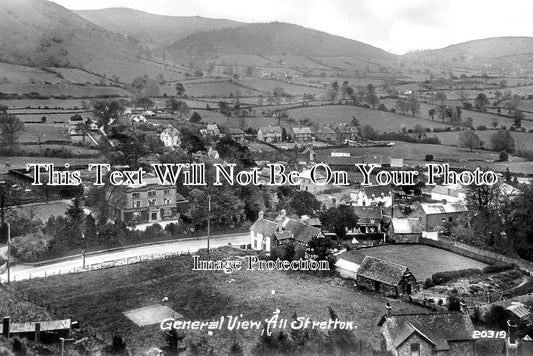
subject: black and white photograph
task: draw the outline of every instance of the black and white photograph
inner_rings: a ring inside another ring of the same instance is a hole
[[[533,1],[402,0],[0,0],[0,356],[219,356],[321,355],[393,356],[533,356]]]

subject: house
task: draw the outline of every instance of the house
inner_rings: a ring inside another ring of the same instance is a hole
[[[168,220],[173,220],[179,217],[177,210],[178,204],[183,203],[184,198],[177,194],[176,185],[160,185],[158,179],[152,175],[146,175],[143,180],[143,184],[135,185],[125,185],[117,186],[117,190],[111,204],[110,214],[113,219],[124,222],[129,225],[134,225],[144,223],[153,223]]]
[[[431,199],[438,201],[444,201],[452,203],[464,203],[466,200],[466,189],[460,185],[445,185],[447,186],[440,185],[436,185],[431,191]]]
[[[69,135],[82,135],[85,129],[85,123],[81,115],[77,114],[70,117],[68,124],[68,131]]]
[[[334,130],[327,126],[325,126],[316,131],[316,139],[324,141],[335,141],[337,138],[337,134]]]
[[[416,279],[406,266],[401,265],[384,260],[369,256],[366,256],[363,261],[357,273],[357,285],[389,296],[397,297],[410,294],[414,289],[416,285]]]
[[[443,231],[447,223],[456,223],[468,210],[464,203],[420,203],[416,202],[412,207],[412,213],[407,217],[419,219],[423,231]]]
[[[351,193],[350,196],[354,206],[364,206],[381,205],[385,207],[389,207],[392,206],[393,194],[392,188],[387,185],[374,185],[370,186],[366,186],[357,191]]]
[[[311,170],[307,169],[300,173],[299,178],[299,190],[308,192],[312,194],[318,194],[332,187],[328,184],[315,184],[311,179]],[[315,171],[313,178],[319,183],[324,181],[326,177],[317,171]]]
[[[473,336],[475,330],[469,315],[456,312],[454,313],[417,313],[384,315],[377,324],[381,329],[381,351],[389,352],[393,355],[415,355],[419,356],[448,355],[475,356],[475,348]]]
[[[166,147],[174,148],[179,146],[181,142],[181,134],[179,130],[170,125],[169,125],[160,133],[159,137],[160,139]]]
[[[350,125],[344,124],[339,124],[336,128],[335,132],[337,137],[336,136],[337,141],[342,142],[346,141],[347,140],[351,141],[355,141],[360,138],[359,137],[359,131],[358,127]]]
[[[220,130],[217,124],[208,124],[206,128],[206,134],[212,136],[219,136],[220,134]]]
[[[389,228],[388,233],[388,241],[396,243],[418,243],[420,238],[422,235],[422,226],[419,219],[415,218],[392,218]]]
[[[243,143],[244,142],[245,134],[243,130],[236,128],[229,128],[229,134],[233,140]]]
[[[295,127],[291,129],[290,135],[293,141],[296,142],[309,142],[313,140],[314,136],[313,132],[310,127],[303,127],[301,128]]]
[[[52,342],[58,342],[62,338],[67,338],[71,336],[71,329],[79,327],[79,323],[70,319],[29,322],[19,322],[15,323],[11,322],[11,318],[5,316],[0,324],[0,334],[6,338],[13,337],[23,338],[23,337],[31,339],[37,342],[49,343]]]
[[[359,217],[358,223],[359,227],[352,232],[359,234],[370,234],[381,233],[381,221],[383,217],[381,207],[375,206],[353,206],[354,213]]]
[[[278,142],[282,140],[282,128],[278,126],[270,126],[266,127],[260,127],[257,133],[257,139],[268,143]]]
[[[287,217],[286,213],[283,209],[279,215],[273,222],[264,218],[263,212],[260,212],[258,218],[250,228],[251,249],[270,252],[273,248],[291,243],[297,243],[301,245],[306,246],[313,237],[325,237],[320,229]]]

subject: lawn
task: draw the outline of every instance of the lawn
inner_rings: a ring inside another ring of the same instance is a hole
[[[376,293],[358,291],[347,281],[334,277],[320,277],[297,272],[265,271],[237,271],[232,274],[209,271],[192,271],[192,259],[189,255],[155,261],[103,270],[18,282],[13,285],[17,291],[36,296],[46,303],[52,304],[60,316],[71,317],[92,328],[109,342],[114,334],[126,335],[129,347],[134,346],[139,351],[164,344],[158,324],[140,328],[124,316],[123,312],[160,303],[164,297],[168,297],[168,302],[162,303],[184,316],[186,320],[217,320],[222,316],[243,314],[243,318],[258,321],[270,316],[274,310],[280,309],[282,318],[290,318],[296,312],[298,316],[309,317],[314,320],[328,320],[328,306],[332,307],[342,320],[353,320],[357,327],[356,336],[372,344],[375,349],[379,347],[379,329],[376,324],[383,313],[386,301],[390,301],[396,312],[420,312],[424,309],[396,300],[390,300]],[[209,337],[209,342],[219,354],[224,354],[235,336],[243,346],[246,354],[258,339],[260,331],[230,331],[222,329],[214,331],[214,335]],[[245,253],[227,248],[211,252],[211,260],[234,258]],[[197,339],[200,333],[187,331],[188,338]]]
[[[357,252],[370,256],[386,260],[395,263],[407,266],[419,282],[423,282],[427,278],[438,272],[458,270],[472,268],[481,269],[488,265],[481,262],[447,251],[429,246],[419,245],[387,245],[357,250]]]
[[[54,201],[54,202],[35,204],[14,207],[10,208],[18,213],[17,214],[33,219],[39,219],[45,223],[51,216],[62,216],[67,210],[71,204],[65,201]]]

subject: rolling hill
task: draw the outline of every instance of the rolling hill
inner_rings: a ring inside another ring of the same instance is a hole
[[[82,68],[88,71],[109,77],[115,75],[127,81],[140,74],[147,74],[153,77],[158,73],[162,73],[167,77],[178,76],[179,67],[162,64],[150,57],[151,53],[142,43],[135,39],[126,37],[101,28],[88,21],[71,11],[52,2],[41,0],[3,0],[0,9],[0,34],[0,48],[0,61],[5,62],[37,67],[69,67]]]
[[[509,69],[509,66],[517,66],[524,69],[533,67],[531,60],[533,53],[533,37],[493,37],[495,38],[480,39],[452,45],[441,49],[431,50],[409,53],[402,56],[403,59],[431,62],[447,62],[459,66],[467,66],[472,67],[479,66],[491,66],[498,69],[516,70],[520,68]]]
[[[243,23],[222,19],[216,19],[204,18],[199,16],[189,17],[156,15],[137,10],[126,8],[107,8],[109,9],[91,10],[83,10],[75,11],[78,15],[107,30],[138,39],[144,43],[150,44],[154,47],[165,47],[187,36],[197,32],[214,30],[239,26],[244,24]]]
[[[232,28],[201,32],[190,35],[169,46],[165,51],[178,58],[190,58],[194,57],[213,58],[223,55],[261,55],[266,56],[281,55],[311,57],[322,57],[345,56],[360,57],[368,59],[388,59],[395,56],[368,44],[291,24],[274,22],[272,23],[254,23]]]

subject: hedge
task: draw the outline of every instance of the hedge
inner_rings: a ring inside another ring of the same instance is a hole
[[[439,285],[460,278],[468,276],[483,273],[480,269],[469,268],[471,269],[466,269],[454,271],[438,272],[432,275],[431,279],[435,285]]]

